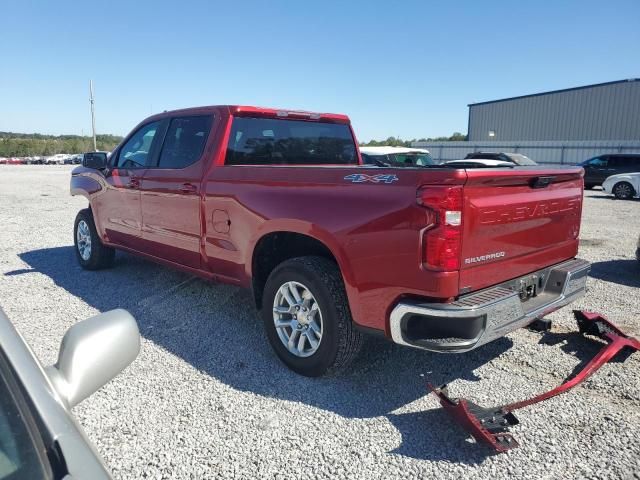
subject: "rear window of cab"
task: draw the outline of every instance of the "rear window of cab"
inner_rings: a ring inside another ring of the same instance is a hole
[[[225,165],[354,165],[358,163],[356,147],[350,127],[346,124],[314,122],[301,120],[290,120],[266,118],[234,117],[226,154]]]

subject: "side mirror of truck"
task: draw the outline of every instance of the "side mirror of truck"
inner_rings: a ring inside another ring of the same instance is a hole
[[[82,165],[87,168],[98,169],[103,169],[107,167],[108,163],[107,154],[104,152],[89,152],[84,154],[83,159]]]
[[[132,362],[137,356],[140,349],[140,335],[136,321],[126,310],[116,309],[90,318],[75,324],[65,334],[61,344],[57,363],[47,368],[46,372],[58,394],[69,409],[73,407],[106,384]]]

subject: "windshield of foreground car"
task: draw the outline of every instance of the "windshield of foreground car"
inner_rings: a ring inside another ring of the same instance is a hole
[[[30,421],[25,415],[24,409],[26,408],[19,392],[13,378],[9,379],[8,365],[2,357],[0,348],[0,480],[48,478],[47,468],[43,463],[38,451],[42,446],[35,441],[28,425]],[[10,382],[15,384],[10,388]]]

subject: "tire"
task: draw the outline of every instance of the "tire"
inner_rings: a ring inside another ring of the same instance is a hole
[[[102,244],[97,232],[94,221],[91,209],[83,209],[77,213],[74,225],[74,243],[76,256],[82,268],[89,270],[96,270],[110,267],[113,263],[115,255],[115,250]],[[89,247],[87,252],[87,242]]]
[[[584,189],[587,190],[593,190],[593,189],[595,186],[595,184],[585,184]]]
[[[630,183],[626,182],[620,182],[616,184],[612,187],[612,192],[616,198],[622,200],[631,199],[635,194],[633,187]]]
[[[285,365],[296,373],[310,377],[334,374],[346,368],[356,356],[363,343],[363,336],[353,324],[341,274],[336,264],[326,258],[311,256],[290,259],[277,266],[268,277],[265,285],[261,312],[267,337],[276,354]],[[302,300],[297,303],[290,288],[286,290],[289,294],[289,298],[299,305],[297,313],[275,313],[274,305],[283,310],[289,308],[294,311],[294,306],[289,304],[282,292],[285,287],[292,284]],[[285,343],[287,335],[294,335],[294,348],[298,353],[292,353]],[[296,325],[300,330],[295,338],[294,326],[276,328],[276,318],[282,324]],[[306,336],[301,351],[298,343]],[[318,343],[315,349],[311,339],[315,339]],[[316,334],[319,325],[321,336]],[[307,313],[301,313],[306,308]]]

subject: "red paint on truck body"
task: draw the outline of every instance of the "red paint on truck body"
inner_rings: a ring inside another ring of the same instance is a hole
[[[182,170],[143,169],[137,170],[110,169],[107,174],[82,167],[75,168],[71,182],[72,193],[85,195],[90,201],[99,234],[104,242],[202,277],[251,287],[253,256],[260,239],[273,232],[292,232],[306,235],[323,243],[335,257],[342,273],[353,318],[356,324],[388,333],[388,313],[403,296],[439,302],[450,301],[461,293],[481,289],[576,256],[582,199],[582,167],[465,170],[445,168],[370,169],[356,165],[266,165],[262,166],[224,165],[233,116],[284,118],[307,121],[350,124],[347,116],[239,106],[214,106],[167,112],[146,119],[135,129],[152,121],[187,115],[213,115],[214,119],[202,156],[196,163]],[[462,236],[460,268],[453,271],[434,271],[424,267],[424,237],[434,219],[433,212],[418,202],[415,196],[431,187],[463,186]],[[354,183],[344,178],[353,174],[396,174],[397,180],[388,184],[370,182]],[[482,257],[495,251],[505,252],[497,261],[465,263],[465,259]],[[530,179],[547,175],[554,178],[547,188],[533,189]],[[186,182],[195,188],[187,192],[180,190]],[[124,194],[124,209],[115,199]]]

